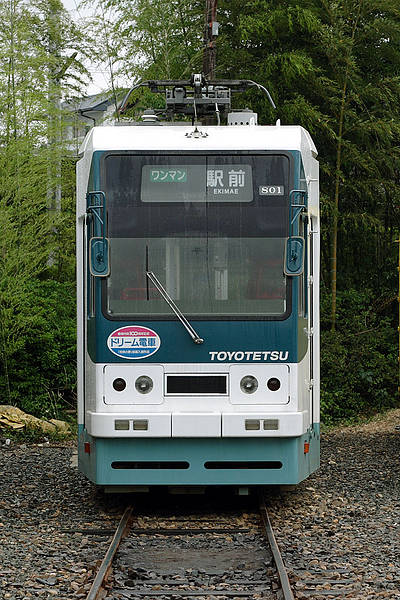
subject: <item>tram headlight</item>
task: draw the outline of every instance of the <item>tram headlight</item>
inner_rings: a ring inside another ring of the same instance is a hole
[[[277,378],[270,378],[267,382],[267,386],[270,391],[277,391],[280,389],[281,385],[280,380]]]
[[[240,388],[244,393],[251,394],[255,392],[258,388],[258,382],[257,380],[254,376],[248,375],[242,378],[240,382]]]
[[[139,377],[138,377],[135,382],[135,386],[136,390],[140,393],[145,394],[150,393],[153,388],[153,381],[150,377],[143,375]]]
[[[126,386],[126,382],[124,379],[120,378],[116,378],[113,382],[113,387],[117,392],[121,392],[125,390]]]

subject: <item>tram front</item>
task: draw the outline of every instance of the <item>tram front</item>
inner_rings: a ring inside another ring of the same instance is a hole
[[[241,127],[241,142],[238,150],[238,128],[208,127],[204,139],[189,139],[187,127],[142,127],[95,128],[88,139],[78,173],[83,208],[78,223],[78,246],[82,247],[81,314],[80,397],[80,466],[90,479],[101,485],[235,485],[296,484],[318,467],[319,447],[317,380],[318,358],[317,334],[318,212],[315,150],[308,135],[300,127]]]

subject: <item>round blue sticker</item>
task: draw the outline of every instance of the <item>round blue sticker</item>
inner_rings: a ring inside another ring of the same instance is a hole
[[[134,325],[122,327],[112,332],[108,338],[107,343],[109,350],[116,355],[122,358],[136,360],[146,358],[157,352],[161,344],[160,338],[156,332],[146,327]]]

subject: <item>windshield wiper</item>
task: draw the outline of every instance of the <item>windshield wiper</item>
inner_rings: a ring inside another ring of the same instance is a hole
[[[178,318],[196,344],[202,344],[204,341],[204,339],[200,338],[197,333],[169,295],[158,279],[152,271],[146,271],[146,276],[156,288],[159,292],[162,297],[168,305]]]

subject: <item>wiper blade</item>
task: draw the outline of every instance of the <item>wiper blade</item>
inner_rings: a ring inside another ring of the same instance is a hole
[[[146,276],[156,288],[159,292],[162,297],[168,305],[178,318],[196,344],[202,344],[204,341],[204,339],[199,337],[197,333],[170,296],[161,283],[152,271],[146,271]]]

